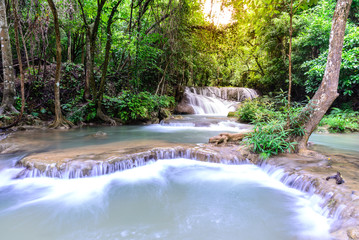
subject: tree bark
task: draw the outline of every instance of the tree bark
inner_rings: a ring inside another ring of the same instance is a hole
[[[85,66],[86,70],[85,75],[85,83],[84,96],[84,100],[89,100],[91,96],[90,89],[90,84],[93,73],[93,67],[91,66],[92,62],[91,52],[90,47],[90,43],[91,39],[90,35],[91,35],[89,27],[87,27],[86,32],[86,47],[85,62],[86,62]]]
[[[70,122],[71,121],[66,120],[64,116],[62,114],[60,100],[60,85],[61,63],[61,39],[60,30],[57,11],[56,7],[53,1],[54,0],[47,0],[53,14],[54,20],[55,29],[56,43],[56,63],[55,82],[54,86],[55,98],[55,118],[52,124],[50,124],[50,127],[54,128],[63,127],[68,128],[74,125]]]
[[[7,22],[5,0],[0,0],[0,38],[2,58],[3,64],[4,82],[4,86],[2,103],[0,107],[0,115],[6,112],[13,113],[18,113],[14,106],[14,99],[16,95],[15,86],[15,73],[13,67],[13,62],[11,48],[9,33],[9,28]]]
[[[290,15],[289,13],[290,18],[289,35],[289,51],[288,55],[289,65],[289,80],[288,93],[287,112],[287,128],[291,127],[290,126],[290,114],[291,102],[292,84],[292,43],[293,25],[293,0],[291,0],[290,7]]]
[[[103,66],[101,79],[100,83],[100,87],[98,92],[97,103],[97,117],[103,120],[103,121],[110,122],[112,126],[113,125],[117,125],[116,121],[112,119],[106,115],[102,112],[102,104],[103,96],[105,88],[105,84],[108,66],[110,54],[111,46],[112,39],[111,26],[113,22],[113,18],[116,12],[118,7],[122,1],[123,0],[118,0],[114,7],[113,7],[107,24],[106,35],[107,33],[107,38],[105,50],[105,57]]]
[[[20,28],[19,18],[17,10],[17,4],[18,6],[17,0],[12,0],[12,4],[14,13],[15,20],[14,23],[15,35],[15,39],[17,55],[19,63],[20,74],[21,90],[21,109],[19,117],[17,119],[15,124],[16,124],[20,121],[22,117],[24,112],[25,103],[25,99],[24,80],[24,76],[22,60],[20,48],[19,34]],[[27,59],[27,63],[29,61],[27,55],[26,54]]]
[[[107,0],[97,0],[97,13],[94,22],[90,24],[87,22],[82,2],[78,0],[80,7],[82,15],[83,20],[86,27],[86,72],[85,89],[84,98],[89,100],[90,96],[90,91],[95,99],[97,94],[96,89],[96,85],[94,75],[94,58],[96,47],[96,40],[101,20],[101,16],[103,8]]]
[[[296,123],[304,128],[305,132],[303,136],[295,137],[294,140],[298,143],[297,148],[299,152],[305,152],[308,140],[310,136],[334,101],[339,95],[337,91],[338,85],[343,46],[346,24],[352,0],[338,0],[333,17],[329,45],[329,50],[325,72],[320,87],[310,101],[295,120]]]

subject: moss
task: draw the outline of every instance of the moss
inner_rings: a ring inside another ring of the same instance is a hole
[[[229,112],[227,116],[228,117],[236,117],[236,112]]]

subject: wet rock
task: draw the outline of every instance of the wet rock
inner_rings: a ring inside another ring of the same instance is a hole
[[[159,112],[159,118],[160,120],[167,119],[171,117],[171,113],[168,109],[162,108],[161,108]]]
[[[347,232],[347,236],[348,236],[350,240],[359,240],[359,229],[357,229],[351,228],[353,229],[349,229]]]
[[[337,174],[333,176],[330,176],[326,178],[327,182],[329,179],[334,179],[336,180],[336,184],[340,185],[341,184],[345,183],[345,182],[340,172],[337,172]]]
[[[211,123],[209,122],[197,122],[193,125],[195,125],[195,127],[210,127]]]
[[[181,99],[174,110],[174,113],[177,114],[193,114],[195,113],[194,108],[190,105],[190,101],[187,95],[185,94],[181,96]]]
[[[176,106],[176,107],[174,111],[177,114],[194,114],[195,112],[192,106],[191,106],[187,103],[182,102],[180,103]]]

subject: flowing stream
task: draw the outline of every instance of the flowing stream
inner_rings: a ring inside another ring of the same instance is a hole
[[[120,239],[149,240],[153,239],[180,240],[197,240],[201,239],[214,240],[247,240],[316,239],[320,240],[331,239],[329,234],[330,224],[335,220],[328,217],[320,206],[322,200],[319,196],[307,194],[288,187],[280,181],[282,175],[250,164],[229,165],[196,161],[183,158],[150,161],[143,166],[100,176],[67,179],[43,177],[29,178],[14,178],[23,169],[14,167],[17,162],[30,152],[19,152],[12,154],[0,154],[0,239],[12,240],[29,239],[43,240],[70,239],[86,240],[91,239]],[[233,122],[224,117],[194,115],[163,122],[157,125],[140,126],[92,127],[67,131],[43,131],[28,133],[20,133],[13,137],[19,141],[34,141],[38,151],[43,152],[59,149],[73,151],[85,146],[99,148],[112,144],[133,148],[137,142],[144,140],[150,142],[160,141],[165,143],[178,144],[184,143],[199,144],[206,143],[209,138],[221,132],[238,132],[247,130],[250,126]]]

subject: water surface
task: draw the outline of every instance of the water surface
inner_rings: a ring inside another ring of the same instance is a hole
[[[329,239],[329,220],[319,214],[320,209],[317,201],[298,191],[288,188],[254,165],[223,165],[206,163],[183,159],[161,160],[146,166],[99,177],[76,179],[31,178],[14,180],[10,178],[18,170],[7,169],[0,172],[0,230],[2,239],[35,239],[39,240],[58,239],[76,239],[80,240],[97,239],[130,239],[141,240],[162,239],[181,240],[185,239],[192,240],[204,239],[211,240],[252,240],[262,239],[271,240],[308,239]]]

